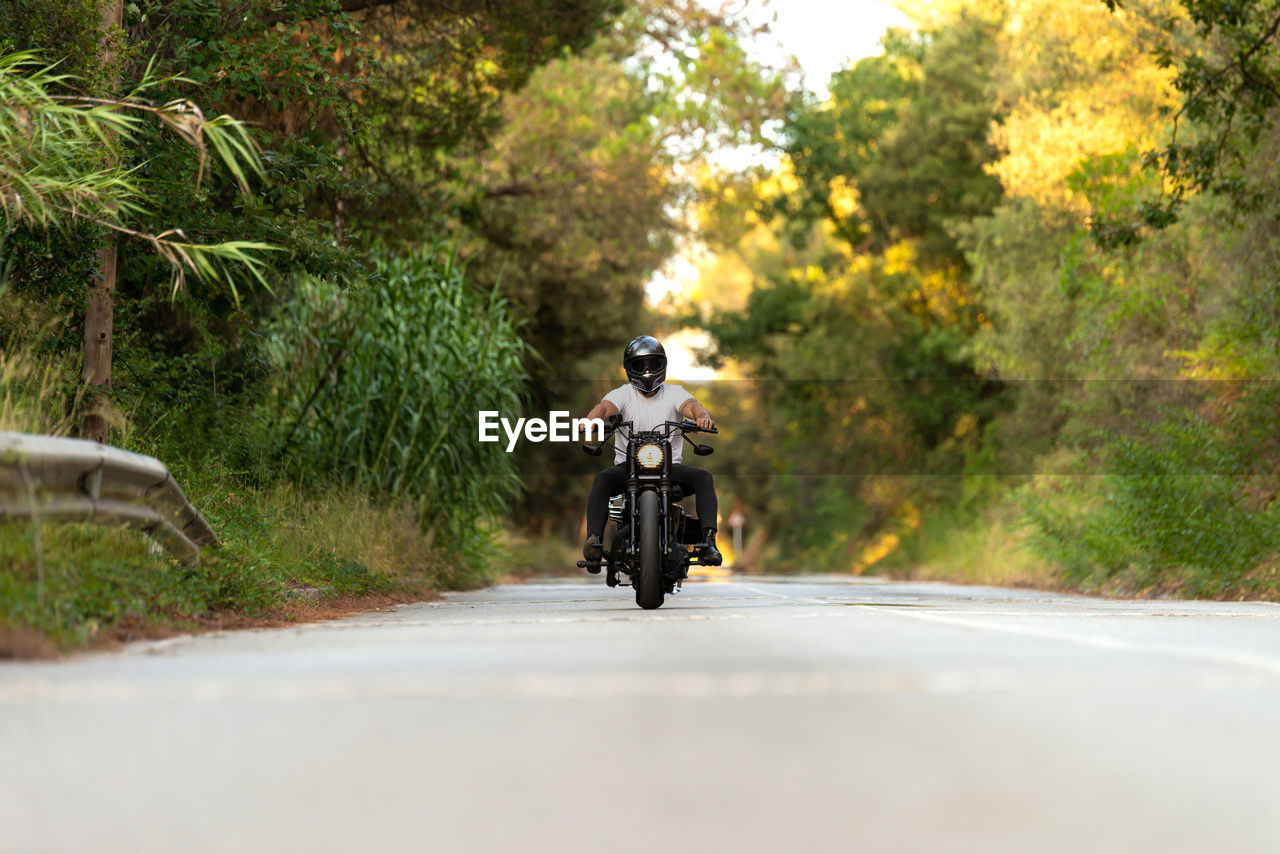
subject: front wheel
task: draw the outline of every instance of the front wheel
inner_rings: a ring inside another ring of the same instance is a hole
[[[660,536],[660,497],[655,491],[640,492],[638,511],[639,518],[637,546],[640,570],[636,583],[636,602],[642,609],[657,609],[663,604],[665,596],[662,577],[662,560]]]

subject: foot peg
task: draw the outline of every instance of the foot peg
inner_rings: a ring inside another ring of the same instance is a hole
[[[601,570],[601,565],[599,561],[594,561],[580,560],[576,562],[578,567],[587,569],[588,572],[592,574],[598,574]]]

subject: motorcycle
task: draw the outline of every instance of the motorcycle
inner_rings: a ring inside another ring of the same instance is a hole
[[[618,431],[626,441],[626,462],[627,484],[625,492],[609,500],[609,516],[615,523],[615,533],[604,555],[608,587],[629,586],[618,579],[620,572],[634,589],[637,605],[646,610],[662,607],[666,596],[679,591],[691,565],[700,565],[708,543],[702,541],[700,521],[684,512],[679,502],[684,498],[681,488],[671,482],[672,438],[678,433],[685,436],[696,432],[717,433],[716,428],[700,429],[693,420],[668,421],[652,431],[636,431],[632,422],[619,420],[615,414],[607,424],[603,442],[582,445],[586,453],[597,457]],[[697,456],[711,455],[715,449],[688,441]],[[578,567],[592,566],[590,562],[583,560],[577,562]]]

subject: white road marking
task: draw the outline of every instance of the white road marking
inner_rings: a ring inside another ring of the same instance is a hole
[[[777,593],[751,584],[735,583],[735,586],[762,596],[812,604],[826,605],[831,603],[830,599],[822,599]]]
[[[1029,626],[1000,623],[944,614],[885,608],[876,611],[906,618],[982,631],[998,632],[1063,642],[1098,649],[1175,657],[1258,670],[1273,676],[1280,676],[1280,658],[1244,652],[1180,644],[1136,642],[1101,634],[1060,631]],[[1021,618],[1023,614],[1011,613],[1003,616],[1009,618]]]
[[[1245,618],[1269,620],[1280,620],[1280,614],[1265,614],[1236,611],[1179,611],[1166,609],[1177,607],[1176,604],[1161,603],[1162,611],[1126,610],[1110,610],[1106,606],[1110,602],[1102,600],[1095,606],[1069,602],[1061,603],[1082,609],[1074,611],[1007,611],[943,608],[924,602],[850,600],[846,597],[808,597],[775,592],[752,584],[736,583],[736,586],[761,596],[812,605],[839,605],[891,609],[927,608],[929,613],[981,616],[1047,617],[1068,618],[1125,616],[1130,617],[1182,617]],[[1250,602],[1244,604],[1264,604],[1280,607],[1280,603]],[[1001,600],[1019,604],[1027,600]],[[1196,604],[1188,601],[1188,607]],[[1054,600],[1033,600],[1039,602]]]

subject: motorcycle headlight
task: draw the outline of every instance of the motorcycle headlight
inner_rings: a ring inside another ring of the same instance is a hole
[[[661,467],[663,460],[663,455],[661,447],[657,444],[650,443],[641,446],[637,452],[637,462],[640,468],[654,470]]]

